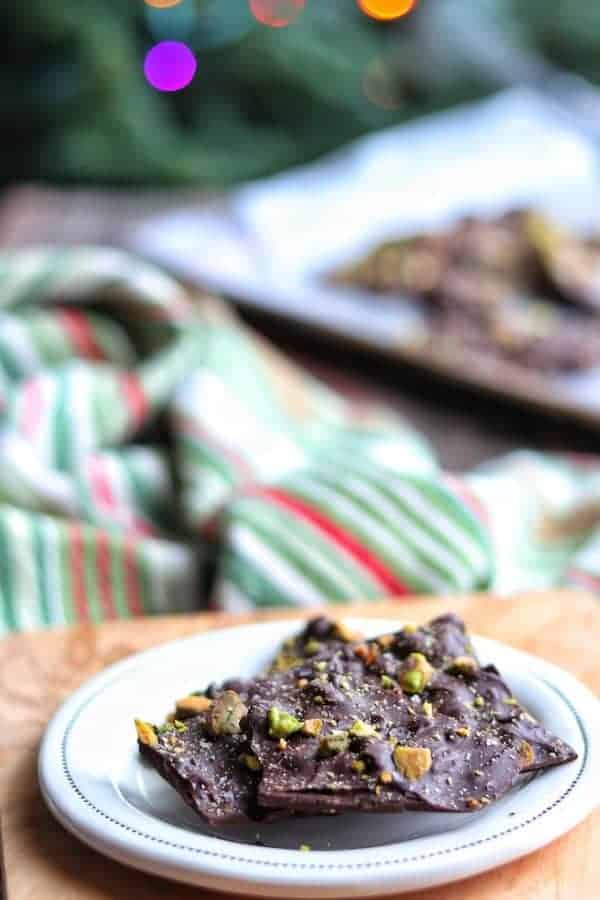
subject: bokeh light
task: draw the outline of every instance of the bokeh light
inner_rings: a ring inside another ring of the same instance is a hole
[[[293,23],[301,13],[305,5],[305,0],[250,0],[249,4],[251,13],[258,22],[269,27],[278,28],[284,27]]]
[[[157,44],[147,53],[144,64],[144,71],[146,79],[155,89],[165,92],[173,92],[181,90],[188,86],[194,78],[197,68],[197,64],[194,54],[186,44],[173,41],[165,41]]]
[[[417,3],[417,0],[357,0],[359,7],[367,16],[380,21],[390,21],[404,16],[411,12]]]
[[[183,0],[145,0],[146,4],[152,7],[160,9],[164,9],[173,7],[179,5]]]

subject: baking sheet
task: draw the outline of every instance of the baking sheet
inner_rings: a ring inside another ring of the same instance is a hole
[[[451,352],[423,347],[428,325],[417,301],[380,297],[324,283],[323,275],[388,238],[442,227],[464,214],[494,215],[518,206],[535,206],[583,232],[600,226],[600,177],[598,149],[548,102],[527,89],[513,89],[486,100],[369,136],[316,163],[247,185],[197,210],[171,214],[148,221],[125,238],[137,252],[166,266],[188,280],[230,296],[240,303],[316,329],[330,336],[424,368],[450,378],[554,412],[567,413],[600,427],[600,367],[569,375],[543,375],[481,357],[465,359]]]

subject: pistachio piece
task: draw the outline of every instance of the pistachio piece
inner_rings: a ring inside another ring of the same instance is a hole
[[[382,771],[379,776],[379,781],[383,784],[391,784],[393,781],[393,773],[388,771]]]
[[[175,715],[179,720],[193,717],[205,712],[212,706],[212,701],[205,696],[193,695],[189,695],[176,701]]]
[[[319,718],[314,718],[312,719],[307,719],[304,723],[302,727],[302,734],[309,736],[318,736],[322,729],[323,724],[323,720]]]
[[[381,684],[384,689],[390,689],[394,688],[396,683],[394,681],[389,675],[383,674],[381,677]]]
[[[473,701],[473,705],[478,708],[482,708],[485,704],[485,700],[481,695],[477,695]]]
[[[535,760],[535,753],[532,746],[527,741],[523,741],[520,746],[519,757],[521,764],[521,768],[525,768],[534,764]]]
[[[417,630],[417,626],[416,624],[412,622],[407,622],[409,623],[405,623],[402,629],[406,634],[414,634]]]
[[[301,730],[303,726],[303,722],[298,719],[293,715],[276,707],[271,707],[267,715],[269,735],[274,738],[286,738]]]
[[[380,651],[380,646],[374,642],[369,644],[364,643],[357,646],[354,651],[356,656],[357,656],[368,666],[372,665],[379,655]]]
[[[325,672],[328,664],[326,660],[322,660],[320,661],[316,661],[313,663],[313,667],[316,671],[321,672]]]
[[[304,653],[308,656],[313,656],[320,652],[322,645],[319,641],[314,638],[310,638],[304,645]]]
[[[375,728],[361,720],[356,719],[349,730],[349,734],[355,737],[362,738],[379,737],[379,735]]]
[[[433,715],[433,707],[431,702],[424,702],[422,705],[422,710],[424,715],[428,717],[432,717]]]
[[[282,650],[277,656],[271,668],[271,672],[284,672],[299,665],[303,662],[303,659],[296,655],[295,653]]]
[[[366,765],[364,761],[360,759],[354,759],[351,764],[351,769],[358,774],[362,775],[366,769]]]
[[[321,738],[319,746],[320,753],[326,755],[332,755],[337,753],[346,751],[348,749],[350,740],[348,732],[342,731],[336,731],[338,732],[333,732]]]
[[[474,810],[479,809],[481,805],[480,801],[475,798],[469,798],[466,800],[466,804],[469,809]]]
[[[470,735],[470,728],[465,726],[456,729],[456,735],[463,737],[469,737]]]
[[[251,754],[241,754],[239,757],[239,761],[247,768],[252,771],[257,772],[261,770],[261,764],[259,760],[255,755]]]
[[[301,852],[310,852],[312,848],[311,849],[311,845],[304,843],[299,846],[300,853]]]
[[[153,747],[158,745],[158,738],[156,730],[152,724],[135,718],[134,722],[139,742],[148,746]]]
[[[241,733],[240,722],[247,714],[248,710],[237,693],[231,690],[226,690],[215,700],[211,709],[210,720],[211,727],[215,735],[231,735]]]
[[[359,632],[352,629],[345,623],[340,621],[335,623],[332,632],[334,637],[344,642],[348,643],[361,640],[363,636]]]
[[[420,693],[430,681],[434,672],[433,668],[423,654],[414,652],[407,657],[407,668],[401,673],[400,682],[403,690],[409,693]]]
[[[432,764],[432,756],[429,748],[425,748],[397,745],[393,752],[393,757],[395,765],[405,778],[411,781],[416,781],[423,777],[429,770]]]
[[[302,690],[308,686],[309,682],[310,681],[306,678],[304,677],[299,679],[297,683],[297,687]]]
[[[449,668],[462,674],[469,675],[475,674],[478,669],[478,663],[472,656],[458,656],[451,661]]]

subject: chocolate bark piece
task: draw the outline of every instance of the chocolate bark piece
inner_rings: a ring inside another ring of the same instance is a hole
[[[296,812],[324,813],[354,809],[389,811],[408,809],[467,811],[480,808],[504,795],[523,773],[574,760],[573,750],[541,726],[518,703],[494,667],[479,667],[463,623],[456,616],[441,616],[423,628],[411,628],[335,653],[328,662],[317,661],[313,673],[306,666],[274,679],[258,680],[249,698],[248,726],[253,750],[263,769],[257,797],[262,807],[287,807]],[[272,710],[290,727],[281,731],[270,728]],[[421,677],[407,679],[407,673]]]
[[[245,734],[215,736],[210,726],[209,713],[187,720],[182,728],[164,726],[155,731],[156,740],[148,742],[138,739],[138,745],[142,756],[149,761],[159,774],[170,783],[188,805],[212,826],[244,822],[250,819],[260,818],[261,814],[256,804],[256,790],[259,773],[240,762],[240,758],[250,753]]]

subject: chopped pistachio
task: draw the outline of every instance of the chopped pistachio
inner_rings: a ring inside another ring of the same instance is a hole
[[[344,622],[336,622],[333,628],[333,636],[340,640],[348,643],[361,640],[362,636],[360,633],[352,629]]]
[[[307,687],[310,681],[306,678],[300,678],[297,683],[297,687],[300,689],[303,689]]]
[[[205,712],[212,706],[212,701],[205,696],[199,695],[189,695],[176,701],[175,715],[179,720],[193,717]]]
[[[403,689],[408,693],[420,693],[431,680],[434,670],[424,655],[420,653],[411,653],[407,659],[408,668],[403,671],[400,678],[400,682]]]
[[[135,718],[134,722],[138,738],[141,743],[151,747],[158,745],[158,738],[156,730],[152,724]]]
[[[267,713],[269,736],[276,738],[283,738],[288,737],[302,729],[304,723],[293,715],[287,712],[281,710],[276,707],[271,707]]]
[[[379,781],[384,784],[391,784],[393,781],[393,773],[388,771],[382,771],[379,776]]]
[[[313,668],[317,671],[321,672],[325,672],[328,664],[326,660],[321,660],[323,661],[315,661],[313,664]]]
[[[284,672],[295,667],[303,662],[302,658],[293,653],[282,650],[277,656],[271,670],[275,672]]]
[[[278,741],[278,749],[282,751],[286,749],[287,749],[288,744],[286,739],[281,737]]]
[[[484,706],[485,704],[485,700],[481,695],[477,695],[479,696],[476,696],[473,702],[473,706],[480,708]]]
[[[347,731],[338,731],[338,732],[334,732],[321,738],[319,746],[319,750],[323,754],[329,755],[348,750],[350,739]]]
[[[518,705],[518,700],[513,696],[506,698],[502,701],[508,705],[514,705],[512,706]]]
[[[313,656],[317,654],[322,649],[322,645],[319,641],[314,638],[310,638],[304,645],[304,651],[307,656]]]
[[[368,644],[364,643],[357,646],[354,651],[357,656],[368,666],[372,664],[378,657],[380,649],[378,643],[372,643]]]
[[[426,701],[422,705],[422,710],[424,714],[425,715],[429,717],[433,717],[433,707],[431,702]]]
[[[344,676],[342,676],[339,680],[339,684],[342,689],[345,690],[350,690],[351,686],[351,684],[348,678]]]
[[[239,757],[239,761],[247,768],[252,771],[257,772],[261,770],[261,764],[259,760],[255,755],[251,754],[241,754]]]
[[[392,689],[396,684],[393,679],[389,676],[385,674],[381,675],[381,684],[384,689]]]
[[[432,756],[429,748],[423,748],[399,745],[394,749],[393,756],[394,762],[399,771],[409,780],[414,781],[418,780],[424,776],[429,770],[432,764]]]
[[[323,724],[323,720],[319,718],[312,718],[305,721],[302,727],[302,734],[309,736],[315,736],[319,735],[322,729]]]
[[[408,634],[412,634],[414,633],[418,630],[416,624],[412,622],[409,622],[404,625],[402,631]]]
[[[451,661],[449,668],[465,675],[474,675],[478,668],[478,662],[471,656],[458,656]]]
[[[360,759],[354,759],[351,764],[351,769],[355,772],[361,775],[365,772],[366,766],[365,762]]]
[[[521,763],[522,768],[530,766],[535,762],[535,753],[532,746],[527,741],[523,741],[520,747],[519,756]]]
[[[355,720],[349,731],[350,735],[360,738],[379,737],[379,735],[375,728],[361,720]]]
[[[174,719],[172,724],[174,729],[179,732],[183,732],[187,731],[188,727],[185,723],[177,719]]]
[[[475,798],[469,798],[466,800],[466,804],[469,809],[475,810],[480,808],[480,801]]]
[[[465,726],[463,726],[456,729],[456,733],[458,736],[465,737],[469,737],[470,735],[470,728]]]
[[[310,852],[312,847],[308,844],[303,843],[299,846],[299,850],[302,852]]]
[[[241,733],[240,722],[247,714],[248,710],[238,694],[234,691],[230,690],[226,690],[216,699],[211,709],[210,720],[213,732],[217,735],[231,735]]]

